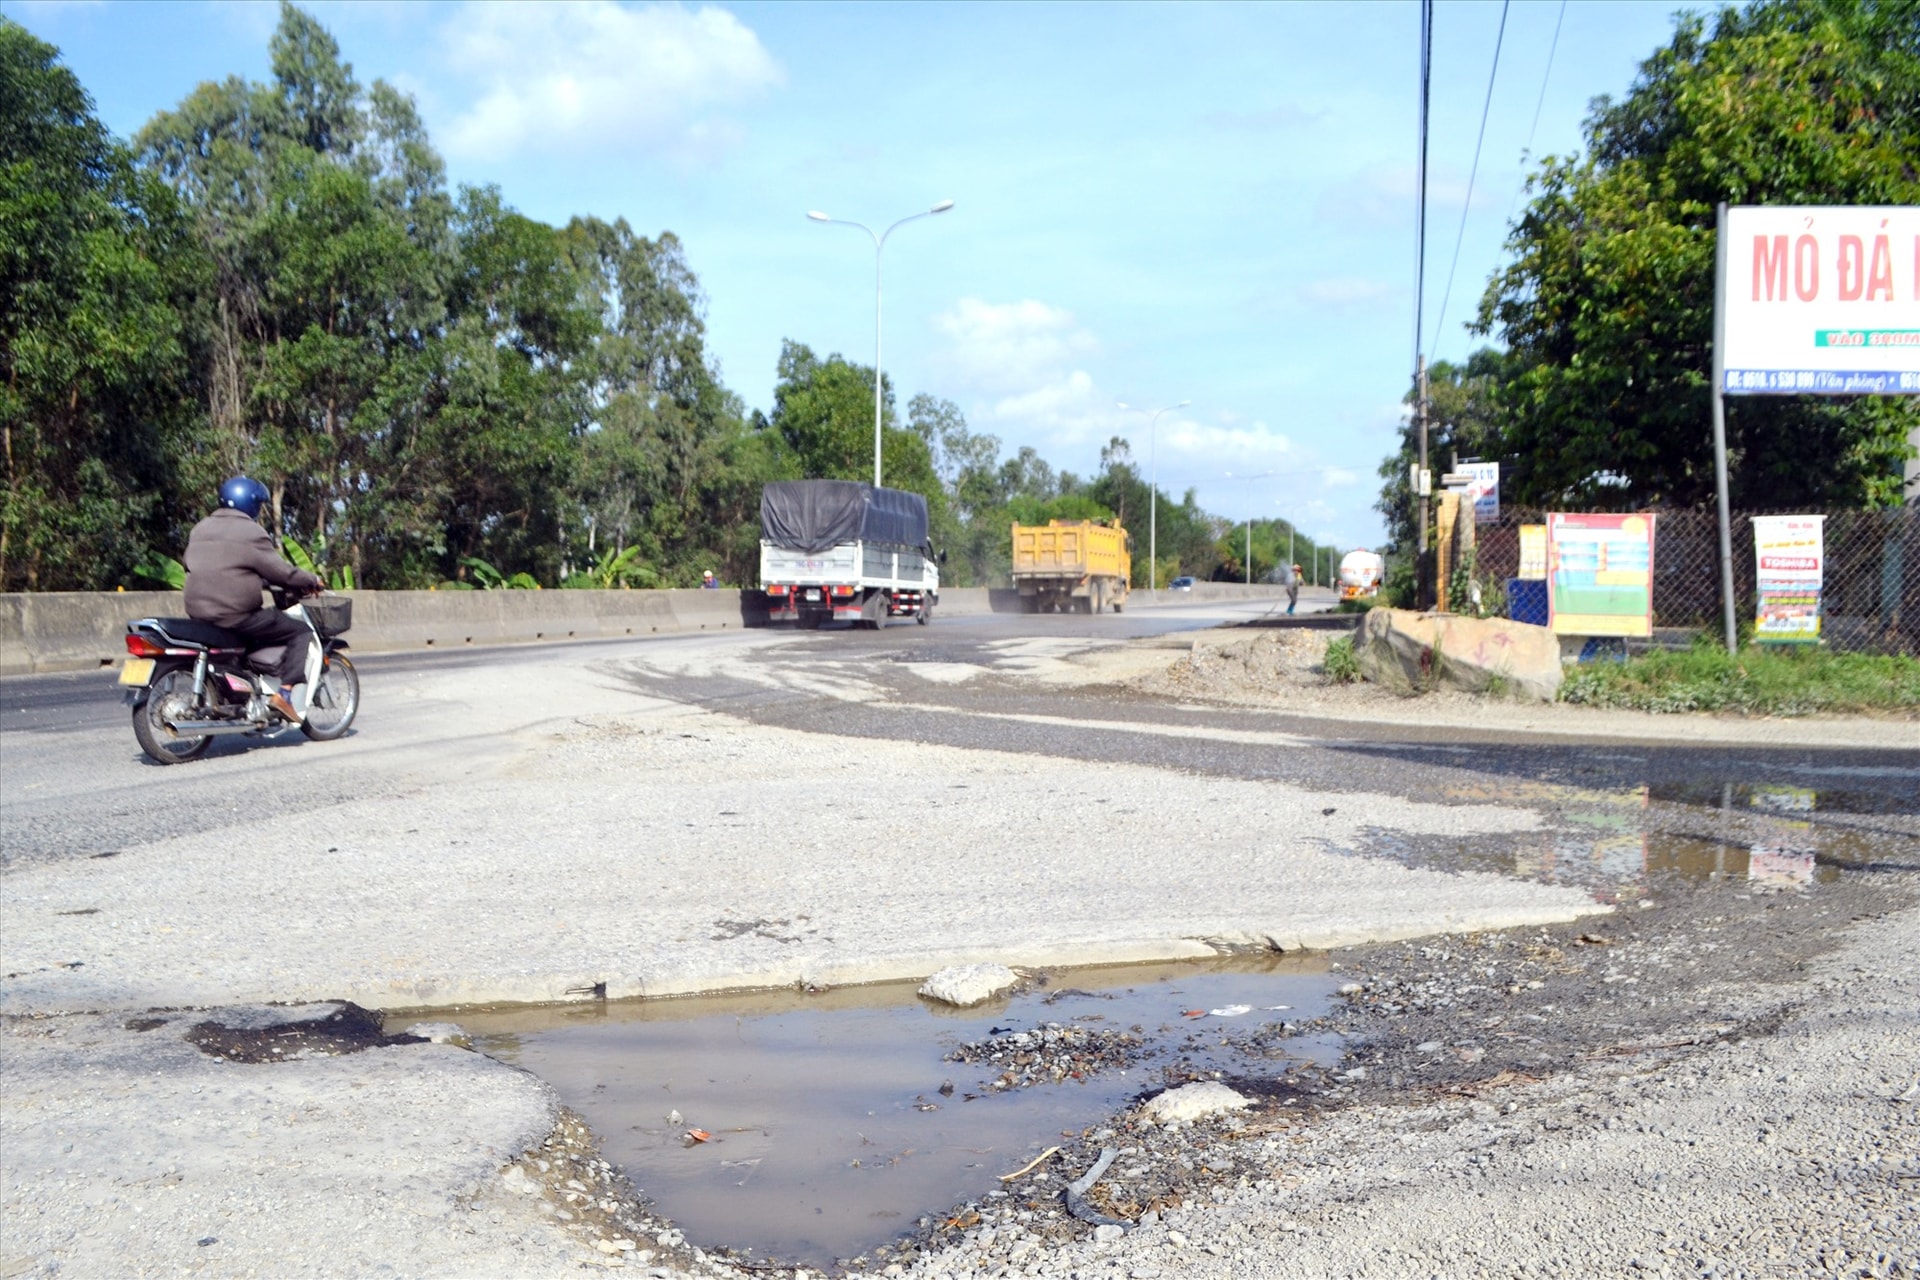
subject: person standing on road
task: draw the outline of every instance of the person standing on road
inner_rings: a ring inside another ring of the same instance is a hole
[[[1286,589],[1288,601],[1287,614],[1292,615],[1295,611],[1301,587],[1302,567],[1294,563],[1290,568]]]
[[[278,555],[272,536],[257,521],[270,496],[262,483],[240,475],[226,481],[219,490],[219,507],[192,528],[184,558],[186,570],[185,601],[188,617],[243,635],[251,649],[285,646],[278,670],[279,688],[270,698],[272,708],[294,725],[303,719],[292,703],[292,686],[303,682],[312,632],[308,624],[275,608],[263,607],[262,590],[268,583],[304,595],[321,591],[325,584],[314,574],[298,569]]]

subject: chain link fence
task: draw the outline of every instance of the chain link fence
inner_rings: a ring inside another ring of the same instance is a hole
[[[1757,608],[1753,516],[1777,514],[1825,514],[1821,637],[1832,649],[1920,656],[1920,506],[1870,510],[1734,512],[1731,526],[1736,623],[1750,628]],[[1718,636],[1722,625],[1717,513],[1713,509],[1657,510],[1655,526],[1653,608],[1656,629],[1707,630]],[[1498,522],[1480,524],[1476,531],[1476,576],[1501,587],[1518,572],[1521,525],[1545,524],[1544,511],[1503,507]]]

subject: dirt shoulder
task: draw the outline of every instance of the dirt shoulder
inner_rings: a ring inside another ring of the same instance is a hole
[[[1335,1030],[1353,1038],[1346,1060],[1325,1072],[1278,1067],[1270,1078],[1227,1080],[1254,1103],[1234,1116],[1167,1126],[1134,1111],[1082,1136],[1045,1182],[1024,1181],[1004,1205],[989,1201],[946,1220],[945,1238],[912,1266],[911,1275],[989,1273],[1039,1257],[1026,1273],[1287,1277],[1408,1274],[1913,1275],[1920,1262],[1920,1028],[1910,1016],[1915,984],[1903,961],[1920,931],[1912,872],[1836,883],[1812,894],[1706,894],[1653,903],[1594,928],[1573,926],[1442,937],[1335,953],[1348,980],[1346,1008],[1300,1028],[1249,1030],[1281,1051],[1290,1036]],[[1088,1197],[1132,1222],[1125,1231],[1070,1221],[1058,1208],[1058,1184],[1087,1171],[1105,1148],[1120,1157]]]
[[[1365,683],[1339,684],[1327,678],[1323,665],[1327,645],[1342,632],[1299,629],[1226,628],[1141,640],[1076,656],[1071,665],[1081,682],[1119,685],[1139,692],[1191,704],[1267,710],[1322,719],[1413,726],[1453,726],[1482,732],[1653,741],[1685,740],[1716,743],[1920,749],[1920,720],[1867,716],[1770,718],[1700,714],[1661,714],[1560,704],[1521,703],[1493,696],[1446,692],[1402,696]],[[1073,671],[1053,673],[1052,683],[1074,682]]]

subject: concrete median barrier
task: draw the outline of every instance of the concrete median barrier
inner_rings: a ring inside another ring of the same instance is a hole
[[[352,649],[361,652],[456,648],[735,629],[768,625],[766,598],[757,590],[675,590],[553,591],[353,591]],[[139,617],[184,615],[180,592],[0,593],[0,676],[112,667],[124,658],[125,623]],[[1001,588],[951,588],[941,591],[934,618],[1020,612],[1018,591]],[[1134,592],[1133,607],[1284,596],[1278,587],[1204,582],[1188,592]]]
[[[736,629],[767,624],[765,601],[759,591],[678,589],[657,591],[354,591],[350,645],[358,652],[434,649]],[[111,593],[24,593],[0,595],[0,676],[109,667],[124,658],[125,623],[139,617],[184,615],[183,596],[177,592],[119,592]]]

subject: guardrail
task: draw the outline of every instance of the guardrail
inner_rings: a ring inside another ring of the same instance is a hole
[[[350,644],[358,652],[465,648],[492,645],[727,630],[768,625],[766,602],[758,590],[670,590],[434,591],[353,591],[354,613]],[[123,660],[125,623],[139,617],[184,615],[183,596],[177,592],[117,592],[109,593],[0,593],[0,676],[103,668]],[[935,616],[1020,611],[1018,593],[1008,589],[952,588],[941,591]],[[1189,592],[1134,593],[1132,604],[1200,602],[1280,594],[1278,588],[1206,583]]]

